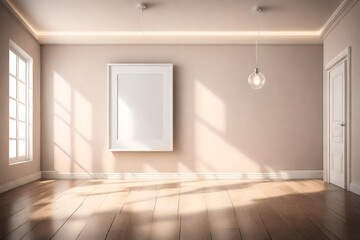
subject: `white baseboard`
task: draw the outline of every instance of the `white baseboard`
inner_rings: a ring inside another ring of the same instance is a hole
[[[54,171],[42,171],[42,178],[47,179],[147,179],[151,180],[166,179],[229,179],[250,180],[254,180],[269,179],[273,180],[296,179],[322,179],[323,175],[323,170],[307,170],[303,171],[283,171],[271,173],[61,173]]]
[[[37,180],[41,178],[41,172],[36,172],[36,173],[23,177],[14,181],[9,182],[4,184],[0,186],[0,193],[2,193],[15,188],[23,185],[33,181]]]
[[[350,191],[356,194],[360,195],[360,185],[354,183],[350,183]]]

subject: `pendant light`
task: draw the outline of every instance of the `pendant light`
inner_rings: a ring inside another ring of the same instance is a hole
[[[257,23],[258,31],[255,46],[256,64],[254,72],[250,74],[248,78],[248,82],[251,86],[254,89],[258,89],[262,88],[265,84],[265,77],[260,71],[258,67],[258,41],[260,33],[259,15],[263,10],[263,8],[258,6],[254,8],[257,15]]]

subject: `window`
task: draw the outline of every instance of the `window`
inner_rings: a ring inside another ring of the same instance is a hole
[[[23,162],[31,160],[32,152],[32,58],[18,46],[14,42],[10,41],[9,54],[9,163],[12,164]]]

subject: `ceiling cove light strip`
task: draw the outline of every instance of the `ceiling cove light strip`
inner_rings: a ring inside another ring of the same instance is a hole
[[[253,37],[258,35],[258,31],[122,31],[120,32],[37,32],[37,36],[124,36],[126,37],[147,36],[182,37],[245,37]],[[321,31],[262,31],[260,36],[266,36],[271,37],[275,36],[284,37],[319,37]]]
[[[136,31],[129,31],[127,32],[39,32],[37,36],[40,43],[45,44],[121,44],[132,45],[149,44],[153,45],[160,44],[245,44],[252,44],[258,32],[226,31],[148,31],[144,32]],[[321,44],[320,33],[318,32],[296,32],[292,31],[288,32],[261,32],[261,44]]]

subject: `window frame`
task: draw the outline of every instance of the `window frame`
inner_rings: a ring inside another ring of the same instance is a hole
[[[33,60],[31,56],[24,51],[24,50],[11,40],[9,40],[9,54],[8,58],[9,64],[8,73],[9,89],[9,119],[9,130],[8,132],[9,136],[8,140],[9,152],[8,156],[9,158],[9,165],[12,165],[32,161],[33,143],[33,73]],[[16,55],[16,76],[10,72],[10,52]],[[12,76],[16,81],[16,98],[12,97],[10,91],[10,80]],[[16,118],[10,116],[10,100],[16,100]],[[21,59],[25,64],[25,79],[21,80],[19,72],[19,65]],[[10,136],[10,124],[11,120],[15,120],[16,124],[16,137],[14,138]],[[10,141],[16,140],[16,157],[10,157]],[[21,101],[19,93],[19,84],[24,84],[25,88],[25,100]],[[19,108],[20,104],[25,106],[25,119],[20,121],[19,117]],[[19,155],[19,141],[25,141],[25,155]],[[25,136],[20,139],[19,132],[19,123],[23,123],[25,126]]]

